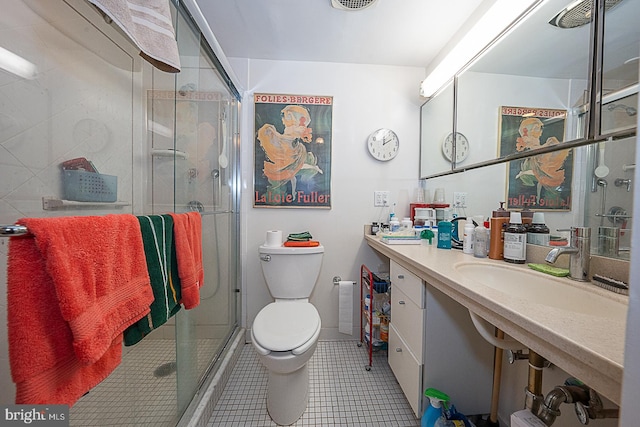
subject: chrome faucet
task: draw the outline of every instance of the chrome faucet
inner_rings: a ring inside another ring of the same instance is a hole
[[[557,247],[551,250],[546,256],[545,261],[552,264],[556,262],[558,257],[563,254],[570,254],[569,271],[569,278],[580,281],[589,281],[590,241],[591,229],[588,227],[571,227],[571,246],[567,247]]]
[[[632,183],[631,179],[626,179],[618,178],[616,179],[615,179],[614,183],[616,187],[626,186],[627,193],[628,192],[630,192],[631,188],[631,183]]]

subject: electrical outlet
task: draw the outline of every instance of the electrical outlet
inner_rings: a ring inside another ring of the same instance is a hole
[[[453,206],[462,208],[466,207],[467,192],[454,192],[453,195]]]
[[[377,207],[384,207],[389,206],[389,202],[390,192],[388,191],[374,191],[374,206]]]

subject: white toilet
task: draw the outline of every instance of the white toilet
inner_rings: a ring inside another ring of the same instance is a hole
[[[323,246],[311,247],[273,247],[262,245],[259,250],[261,266],[268,287],[275,300],[260,311],[254,320],[251,331],[253,345],[257,352],[261,362],[269,371],[267,398],[267,409],[273,421],[280,425],[291,425],[304,413],[308,403],[309,376],[307,363],[315,351],[321,328],[321,319],[315,307],[308,301],[317,280],[320,271],[324,250]]]

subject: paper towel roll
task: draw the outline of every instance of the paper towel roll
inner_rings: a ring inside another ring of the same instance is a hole
[[[338,281],[339,291],[339,332],[348,335],[353,335],[353,305],[354,281]]]
[[[270,230],[272,231],[267,231],[265,243],[265,246],[272,247],[277,247],[282,246],[283,242],[283,235],[281,230]]]

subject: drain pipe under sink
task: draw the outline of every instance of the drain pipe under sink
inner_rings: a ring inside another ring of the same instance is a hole
[[[490,412],[488,421],[489,427],[499,427],[498,418],[498,414],[500,391],[502,368],[503,350],[502,348],[494,347],[494,356],[493,379]],[[504,339],[505,333],[497,327],[495,329],[495,335],[497,339]]]
[[[494,406],[497,407],[497,400],[499,393],[499,382],[496,390],[496,378],[500,379],[501,373],[501,363],[502,350],[522,350],[526,348],[525,346],[516,340],[504,338],[504,332],[492,325],[487,321],[476,314],[469,310],[470,317],[476,329],[482,337],[496,348],[496,360],[494,363],[494,388],[492,398],[492,409],[490,421],[493,421],[494,415],[497,421],[497,410],[495,410],[496,414],[494,414]],[[529,356],[528,385],[525,389],[525,407],[530,410],[533,414],[538,414],[540,409],[540,405],[544,398],[542,394],[542,370],[545,366],[545,359],[534,351],[528,348]],[[496,334],[490,332],[490,328],[496,330]]]
[[[493,379],[491,402],[490,412],[488,422],[489,427],[496,427],[499,425],[498,420],[498,409],[502,368],[503,349],[514,350],[521,350],[525,347],[520,343],[511,339],[504,339],[505,335],[502,330],[492,325],[488,322],[469,310],[470,317],[476,329],[483,338],[494,346],[494,356]],[[489,332],[490,329],[494,329],[494,333]]]
[[[487,341],[495,347],[505,350],[523,350],[527,348],[521,343],[513,339],[503,338],[497,338],[494,333],[494,326],[490,323],[476,314],[469,310],[469,313],[472,321],[479,334]]]
[[[544,398],[542,394],[542,370],[545,365],[545,359],[529,348],[529,359],[528,382],[527,388],[525,390],[526,397],[525,400],[525,407],[531,411],[534,414],[539,415],[540,405]]]

